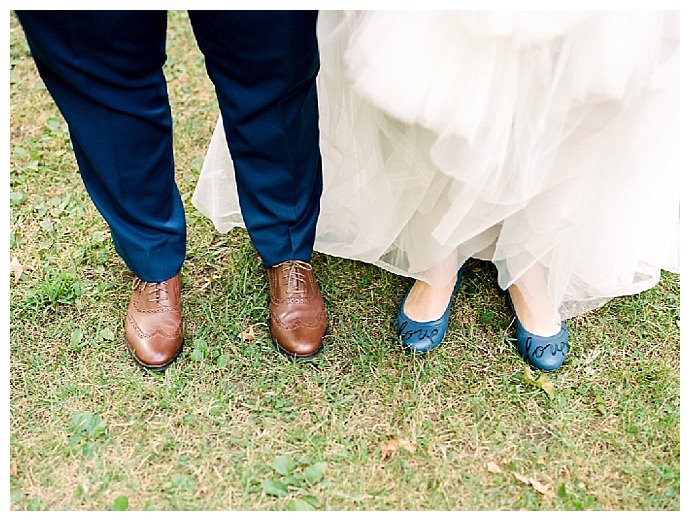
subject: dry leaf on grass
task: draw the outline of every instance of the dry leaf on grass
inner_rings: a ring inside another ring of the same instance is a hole
[[[404,439],[399,439],[401,440],[398,440],[400,447],[406,449],[408,452],[413,453],[416,451],[416,447],[413,443],[408,440]]]
[[[391,439],[381,443],[381,447],[382,457],[384,460],[387,459],[392,458],[399,448],[402,448],[406,450],[411,453],[413,453],[416,451],[416,447],[413,443],[408,440],[404,439]]]
[[[502,473],[502,469],[495,462],[491,461],[487,462],[486,466],[488,471],[494,474],[498,474]]]
[[[541,388],[544,390],[552,401],[554,397],[554,390],[555,386],[554,383],[547,379],[544,373],[536,380],[541,383]]]
[[[16,257],[13,257],[10,263],[10,267],[11,271],[14,275],[15,282],[19,280],[21,276],[25,269],[23,265],[19,263]]]
[[[516,472],[513,472],[514,477],[519,481],[525,484],[530,484],[530,479],[525,476]]]
[[[200,288],[200,290],[204,290],[205,289],[217,279],[212,275],[204,278],[205,282],[206,281]]]
[[[255,338],[255,333],[254,329],[252,325],[250,325],[247,330],[241,333],[240,336],[241,340],[246,341],[253,341]]]
[[[556,496],[550,489],[550,485],[545,485],[533,478],[528,478],[528,477],[516,472],[513,472],[514,477],[519,481],[525,484],[532,486],[532,488],[540,494],[546,497],[551,498]]]
[[[555,497],[555,494],[551,491],[549,486],[545,485],[538,481],[533,478],[529,478],[529,482],[534,489],[539,493],[547,497]]]
[[[554,391],[555,387],[553,382],[548,379],[545,373],[540,374],[540,375],[536,380],[533,376],[531,372],[526,365],[524,369],[523,380],[526,382],[536,387],[540,388],[546,392],[550,399],[554,399]]]
[[[10,466],[10,477],[16,476],[17,474],[17,464],[16,460],[12,460]]]
[[[382,442],[380,447],[383,460],[387,459],[393,455],[397,450],[399,446],[396,440],[388,440],[383,442]]]

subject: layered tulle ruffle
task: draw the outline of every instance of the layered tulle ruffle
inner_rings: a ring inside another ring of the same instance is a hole
[[[639,292],[658,283],[660,269],[678,270],[678,26],[674,15],[660,12],[628,13],[367,12],[345,13],[324,12],[318,21],[321,64],[319,87],[324,186],[315,250],[372,263],[396,273],[444,284],[470,256],[490,260],[497,266],[499,283],[504,288],[517,281],[523,292],[546,292],[565,318],[602,304],[611,297]],[[221,232],[242,223],[230,157],[220,123],[215,130],[193,201]]]

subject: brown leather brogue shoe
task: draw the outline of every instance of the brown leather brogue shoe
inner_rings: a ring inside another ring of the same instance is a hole
[[[320,351],[327,324],[325,306],[310,264],[302,261],[290,260],[271,267],[268,271],[271,301],[270,306],[270,330],[280,350],[291,357],[303,359],[314,357]]]
[[[125,331],[126,341],[129,349],[136,362],[146,369],[153,370],[163,370],[179,355],[182,349],[183,337],[181,311],[180,273],[174,277],[163,282],[155,283],[147,282],[135,277],[134,291],[130,300],[126,318]]]

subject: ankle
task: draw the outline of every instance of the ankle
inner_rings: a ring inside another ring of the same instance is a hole
[[[511,285],[508,289],[514,310],[517,317],[524,328],[532,334],[545,337],[557,335],[561,328],[561,319],[557,309],[550,301],[547,295],[526,297],[517,286]]]
[[[445,312],[452,297],[454,288],[457,280],[457,275],[444,286],[433,286],[421,280],[417,280],[410,290],[404,302],[403,311],[409,318],[417,322],[428,322],[440,319]]]

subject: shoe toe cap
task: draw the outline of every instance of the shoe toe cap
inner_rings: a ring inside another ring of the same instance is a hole
[[[320,336],[318,339],[305,339],[290,335],[282,335],[281,339],[277,339],[277,342],[280,348],[287,353],[299,357],[306,357],[315,355],[320,351],[322,344],[322,340]]]
[[[316,327],[310,327],[304,326],[287,329],[278,324],[272,322],[271,333],[281,350],[290,355],[298,357],[309,357],[318,353],[322,346],[322,342],[326,329],[325,325]]]
[[[568,351],[567,335],[559,335],[551,338],[544,338],[541,342],[534,345],[528,345],[525,350],[527,361],[535,367],[545,371],[552,371],[561,367],[565,361]]]
[[[128,338],[128,342],[133,355],[137,362],[148,368],[154,368],[167,366],[170,363],[179,355],[182,345],[182,338],[159,335],[154,335],[145,339],[138,338],[134,339]]]
[[[418,323],[410,320],[404,317],[398,317],[397,328],[397,332],[403,346],[408,353],[425,353],[437,347],[441,342],[445,334],[447,328],[442,321],[436,321],[440,323]]]
[[[554,355],[544,356],[540,358],[533,357],[529,357],[529,361],[532,365],[541,370],[546,371],[552,371],[557,369],[561,367],[564,362],[566,357],[566,353],[558,355]]]

